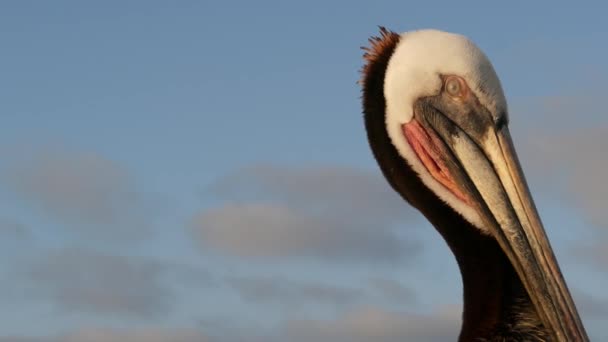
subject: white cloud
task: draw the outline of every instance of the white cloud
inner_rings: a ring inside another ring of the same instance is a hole
[[[171,306],[172,296],[162,279],[163,265],[157,262],[131,257],[113,255],[76,248],[67,248],[52,251],[32,260],[22,268],[19,274],[24,277],[23,282],[26,295],[48,300],[60,311],[87,313],[116,316],[149,318],[166,315]]]
[[[593,266],[602,271],[608,272],[608,241],[605,235],[601,235],[591,241],[580,242],[571,247],[571,253],[573,256],[586,263]]]
[[[28,228],[24,225],[16,221],[5,218],[0,217],[0,238],[2,241],[18,239],[16,240],[22,240],[27,239],[31,237],[31,233]]]
[[[134,179],[123,166],[98,154],[58,148],[49,148],[29,149],[25,148],[16,156],[9,155],[5,158],[9,161],[0,170],[0,185],[24,204],[56,221],[72,228],[77,232],[96,238],[126,239],[143,236],[142,228],[146,228],[146,218],[151,209]]]
[[[310,211],[326,213],[336,217],[353,216],[356,220],[379,226],[420,218],[421,216],[399,197],[390,187],[377,169],[372,172],[344,166],[282,166],[270,164],[260,164],[241,169],[220,179],[208,188],[208,192],[231,201],[248,202],[254,201],[275,202],[292,207],[303,208]]]
[[[540,130],[530,137],[523,152],[526,164],[534,175],[534,180],[546,190],[557,191],[564,199],[568,200],[584,214],[588,222],[598,226],[608,228],[608,183],[606,179],[606,170],[608,170],[608,138],[608,124],[593,127],[575,128],[556,133],[550,133]]]
[[[226,278],[226,282],[237,291],[241,298],[250,303],[255,304],[267,304],[265,303],[277,304],[291,308],[295,305],[299,307],[310,304],[321,305],[327,305],[331,307],[337,307],[351,305],[357,302],[367,295],[363,289],[342,287],[314,282],[302,282],[294,281],[284,277],[276,276],[231,276]]]
[[[120,329],[110,328],[83,328],[70,332],[53,336],[34,337],[24,336],[8,336],[0,337],[0,342],[208,342],[212,341],[198,329],[184,328],[135,327],[137,328]]]
[[[411,289],[405,286],[397,280],[389,278],[381,278],[378,277],[369,279],[369,284],[372,289],[383,297],[387,301],[391,304],[399,304],[403,305],[404,303],[411,304],[416,301],[416,296],[415,292]]]
[[[580,311],[583,318],[596,319],[604,319],[608,318],[608,298],[603,298],[599,296],[593,295],[579,290],[572,293],[575,300],[577,307]]]
[[[204,342],[211,341],[201,332],[194,329],[172,329],[150,328],[114,329],[110,329],[106,328],[102,329],[95,329],[85,329],[66,335],[59,340],[62,342],[170,342]]]
[[[203,249],[208,248],[243,257],[285,257],[302,256],[328,260],[351,261],[392,261],[416,254],[419,250],[419,244],[403,240],[391,230],[370,226],[357,222],[356,218],[348,217],[343,219],[332,217],[307,215],[295,209],[269,204],[234,204],[206,211],[195,218],[193,225],[194,232]]]
[[[0,342],[62,342],[54,338],[48,337],[40,337],[20,336],[13,335],[9,336],[0,336]]]
[[[353,261],[403,261],[404,257],[416,254],[421,248],[413,236],[404,239],[399,232],[408,230],[408,220],[420,217],[411,207],[396,195],[379,173],[376,175],[348,167],[321,167],[311,168],[282,167],[271,165],[258,165],[238,171],[219,180],[209,188],[207,194],[212,194],[228,203],[222,206],[202,211],[192,221],[193,230],[203,250],[212,249],[228,254],[244,257],[310,257],[328,260]]]
[[[283,336],[285,341],[315,341],[348,342],[399,342],[406,341],[429,342],[449,341],[456,340],[459,333],[460,321],[460,307],[445,307],[432,314],[427,315],[388,311],[380,308],[369,307],[353,310],[334,320],[327,321],[314,319],[306,320],[296,320],[288,322],[284,328]]]

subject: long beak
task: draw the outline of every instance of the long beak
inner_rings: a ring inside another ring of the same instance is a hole
[[[477,199],[473,202],[483,221],[498,242],[517,272],[546,328],[553,333],[555,341],[579,342],[589,340],[565,282],[534,204],[525,179],[506,125],[499,129],[491,127],[479,139],[474,139],[444,115],[438,115],[428,123],[446,144],[469,179],[472,186],[478,192],[472,196]]]

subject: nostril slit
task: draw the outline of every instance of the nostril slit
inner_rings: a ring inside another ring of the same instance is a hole
[[[501,130],[505,125],[506,127],[507,121],[507,116],[503,113],[498,119],[496,122],[495,127],[496,125],[496,130]]]

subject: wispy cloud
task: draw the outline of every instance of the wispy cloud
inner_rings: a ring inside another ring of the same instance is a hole
[[[171,307],[172,297],[170,290],[165,286],[162,279],[163,265],[157,262],[138,258],[114,255],[77,248],[67,248],[48,252],[26,263],[18,273],[22,277],[26,295],[50,301],[59,312],[74,312],[127,317],[151,318],[166,315]]]
[[[208,337],[198,330],[192,329],[173,329],[151,328],[133,328],[131,329],[86,329],[73,333],[61,338],[62,342],[153,342],[205,342],[209,341]]]
[[[53,337],[41,337],[21,336],[12,335],[8,336],[0,336],[0,342],[62,342],[57,339]]]
[[[207,189],[210,194],[232,201],[274,201],[293,207],[301,207],[311,211],[327,213],[337,217],[354,216],[359,220],[378,226],[419,218],[419,214],[403,202],[382,177],[379,170],[369,171],[343,166],[283,166],[272,164],[258,164],[238,170],[219,179]]]
[[[584,318],[602,319],[608,318],[608,298],[603,298],[599,296],[590,294],[579,290],[573,292],[573,296],[576,301],[577,306],[581,312],[581,313]]]
[[[0,170],[0,185],[31,208],[56,221],[72,228],[77,232],[97,238],[126,239],[143,236],[142,230],[145,226],[148,207],[147,200],[138,187],[135,180],[123,166],[98,154],[73,150],[65,148],[25,148],[16,156],[8,156],[8,162]]]
[[[256,276],[231,276],[226,279],[227,283],[234,288],[243,300],[254,305],[261,304],[277,304],[282,306],[293,307],[294,304],[300,307],[311,304],[320,305],[327,305],[333,307],[341,307],[351,305],[357,302],[366,296],[365,290],[357,288],[349,288],[313,282],[302,282],[294,281],[284,277]]]
[[[211,249],[232,255],[247,257],[309,257],[327,260],[352,261],[404,261],[404,257],[416,254],[421,248],[413,238],[405,240],[393,229],[396,222],[402,223],[416,216],[392,191],[379,176],[351,168],[339,167],[298,168],[265,165],[243,169],[218,181],[209,188],[209,192],[227,201],[226,205],[202,211],[192,221],[192,229],[203,250]]]
[[[389,342],[413,341],[428,342],[434,342],[456,340],[459,331],[460,317],[460,307],[445,307],[432,314],[427,315],[388,311],[382,308],[368,307],[353,310],[333,320],[322,320],[314,319],[290,321],[286,324],[282,333],[286,340],[295,341],[368,342],[366,341]]]
[[[15,239],[22,240],[27,239],[31,237],[31,233],[27,227],[23,224],[16,221],[1,217],[0,218],[0,239],[3,241]]]
[[[110,328],[85,328],[72,332],[61,334],[54,336],[38,337],[16,336],[10,336],[0,337],[0,342],[169,342],[207,342],[212,341],[205,335],[196,329],[178,328],[143,327],[141,328],[118,329]]]
[[[378,228],[357,222],[355,217],[338,218],[334,217],[308,215],[296,209],[269,204],[231,204],[223,207],[206,211],[195,218],[193,225],[194,232],[203,249],[208,248],[218,250],[227,254],[245,257],[308,257],[327,260],[342,261],[392,261],[416,254],[420,248],[418,244],[404,240],[385,227]]]
[[[415,292],[411,289],[405,286],[400,282],[394,279],[386,277],[382,278],[377,277],[369,279],[369,284],[370,288],[388,303],[402,305],[415,303],[417,298]]]
[[[593,127],[577,128],[551,133],[540,130],[530,137],[526,145],[526,149],[523,153],[527,165],[536,176],[535,181],[546,189],[550,187],[560,193],[584,214],[588,222],[598,226],[608,228],[608,183],[605,175],[608,168],[608,159],[605,154],[608,149],[608,124],[600,124]]]
[[[592,240],[593,241],[580,242],[572,246],[570,250],[573,256],[587,265],[590,265],[604,272],[608,272],[608,240],[604,234],[600,234],[597,238]]]

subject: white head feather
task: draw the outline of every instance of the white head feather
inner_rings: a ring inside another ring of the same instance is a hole
[[[467,38],[461,35],[435,30],[420,30],[402,34],[387,67],[384,83],[384,94],[386,102],[386,123],[388,134],[394,146],[420,176],[423,182],[443,200],[477,227],[482,227],[481,219],[476,211],[460,200],[430,175],[404,137],[401,126],[412,120],[415,101],[421,97],[438,95],[442,87],[441,75],[456,75],[462,77],[482,105],[497,119],[499,115],[506,115],[507,109],[505,97],[499,80],[489,60],[477,46]]]

